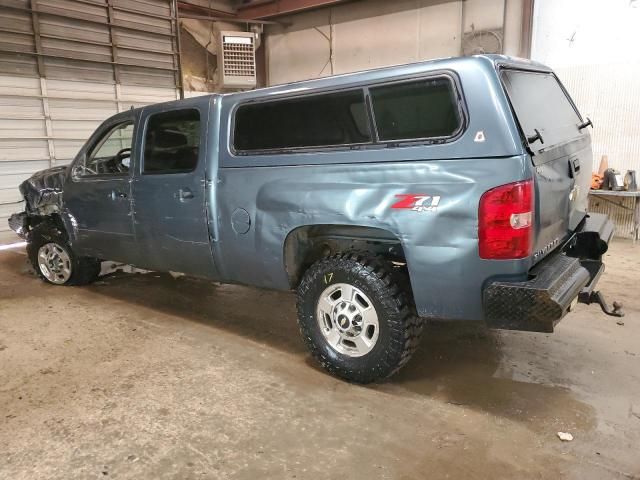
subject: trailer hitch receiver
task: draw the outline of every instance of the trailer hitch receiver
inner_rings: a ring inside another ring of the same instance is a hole
[[[588,305],[593,303],[597,303],[605,314],[616,317],[624,317],[623,305],[618,302],[613,302],[612,306],[609,305],[603,295],[600,291],[591,291],[589,292],[582,292],[579,294],[578,301]]]

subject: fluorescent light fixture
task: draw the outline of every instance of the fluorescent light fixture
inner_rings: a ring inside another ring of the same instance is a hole
[[[9,244],[1,245],[0,246],[0,251],[4,250],[17,249],[25,247],[27,244],[27,242],[18,242]]]

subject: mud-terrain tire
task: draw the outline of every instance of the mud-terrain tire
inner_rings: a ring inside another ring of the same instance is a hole
[[[28,257],[37,275],[46,282],[57,285],[76,286],[90,284],[98,278],[101,268],[101,261],[88,257],[80,257],[74,254],[67,241],[65,232],[47,221],[37,226],[29,233],[27,247]],[[55,264],[53,268],[48,269],[48,262],[43,256]]]
[[[414,306],[406,287],[405,273],[383,259],[359,252],[348,252],[334,255],[317,261],[305,272],[297,292],[298,323],[304,340],[315,359],[329,372],[351,382],[364,384],[382,380],[391,376],[407,363],[418,346],[423,327],[423,320],[417,317]],[[369,326],[376,323],[369,307],[374,309],[377,326]]]

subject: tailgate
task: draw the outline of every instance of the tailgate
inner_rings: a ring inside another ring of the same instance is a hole
[[[550,72],[510,69],[501,70],[502,81],[532,157],[536,190],[536,226],[534,244],[534,260],[539,261],[558,246],[575,230],[586,215],[592,165],[591,137],[586,128],[581,128],[582,120],[575,106],[556,76]]]

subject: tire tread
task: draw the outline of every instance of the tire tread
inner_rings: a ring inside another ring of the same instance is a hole
[[[406,287],[406,274],[393,267],[386,259],[363,252],[352,251],[339,253],[323,258],[312,265],[305,274],[298,288],[297,303],[299,327],[304,340],[315,359],[329,372],[347,380],[357,383],[368,383],[388,378],[393,375],[409,361],[419,344],[423,329],[423,320],[416,315],[415,308]],[[309,314],[306,297],[314,284],[322,279],[322,275],[328,269],[345,269],[356,275],[375,277],[366,283],[374,290],[373,295],[383,304],[384,308],[394,313],[389,322],[389,327],[393,334],[385,355],[376,363],[365,369],[347,369],[339,365],[326,355],[313,340],[310,329],[315,327],[315,313]]]

